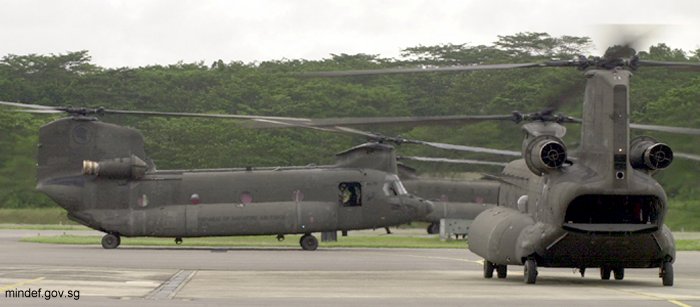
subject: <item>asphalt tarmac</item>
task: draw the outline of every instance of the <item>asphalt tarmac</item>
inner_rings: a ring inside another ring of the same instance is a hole
[[[598,270],[589,269],[585,277],[570,269],[540,268],[536,285],[525,285],[521,266],[509,267],[507,279],[486,279],[482,277],[482,260],[465,249],[398,249],[322,248],[312,252],[294,248],[255,249],[245,248],[122,247],[114,250],[105,250],[99,245],[57,245],[18,242],[24,236],[60,234],[64,231],[0,230],[0,306],[121,306],[125,305],[168,306],[266,306],[273,305],[296,306],[429,306],[433,305],[468,306],[700,306],[700,252],[679,252],[675,267],[675,287],[662,287],[657,269],[627,269],[624,281],[600,280]],[[40,290],[41,297],[25,298],[8,298],[8,290]],[[95,234],[91,232],[71,232],[71,234]]]

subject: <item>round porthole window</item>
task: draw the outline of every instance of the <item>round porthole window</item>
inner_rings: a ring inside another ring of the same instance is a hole
[[[241,204],[248,204],[252,203],[253,199],[253,197],[251,193],[247,191],[245,191],[240,194],[240,200]]]

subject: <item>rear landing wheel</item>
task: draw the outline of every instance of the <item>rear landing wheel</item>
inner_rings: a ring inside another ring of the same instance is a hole
[[[524,279],[525,283],[530,284],[535,284],[538,273],[537,270],[537,265],[535,260],[533,259],[527,259],[524,264]]]
[[[109,233],[102,237],[101,243],[104,249],[112,249],[117,248],[120,244],[120,238],[118,234],[113,234]]]
[[[317,249],[318,245],[318,241],[313,235],[309,234],[306,234],[302,236],[300,240],[300,244],[303,250],[307,250],[312,251]]]
[[[427,228],[428,235],[429,234],[437,234],[440,232],[440,228],[439,224],[433,223],[431,223]]]
[[[624,268],[616,268],[612,270],[614,271],[613,272],[615,280],[623,280],[624,278]]]
[[[181,237],[177,237],[176,239],[175,237],[175,244],[177,245],[181,245],[183,241]]]
[[[600,269],[601,279],[604,280],[608,280],[610,279],[612,270],[609,268],[605,267],[601,267]]]
[[[487,260],[484,260],[483,265],[483,270],[484,278],[492,278],[493,276],[493,272],[495,268],[495,267],[493,263]]]
[[[497,277],[502,279],[507,277],[507,265],[497,265],[496,268],[497,273]]]
[[[674,281],[674,277],[673,266],[671,262],[664,262],[661,268],[661,273],[660,273],[662,280],[663,287],[664,286],[673,286]]]

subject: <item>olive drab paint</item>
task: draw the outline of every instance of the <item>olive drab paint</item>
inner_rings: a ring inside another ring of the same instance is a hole
[[[587,81],[584,101],[580,151],[560,167],[532,169],[523,159],[510,162],[498,177],[501,182],[497,207],[489,209],[477,216],[469,231],[469,250],[485,258],[485,277],[496,268],[514,264],[526,266],[526,282],[534,283],[537,275],[536,266],[578,268],[583,272],[588,268],[601,268],[601,273],[613,271],[621,278],[624,268],[660,268],[662,275],[675,259],[675,244],[671,232],[663,223],[668,210],[666,194],[663,189],[651,176],[655,170],[648,167],[633,168],[630,163],[629,116],[629,81],[632,72],[620,67],[610,69],[590,69],[585,74]],[[539,128],[533,128],[553,136],[562,127],[556,122],[538,122]],[[672,285],[672,276],[670,284],[664,277],[664,285]]]
[[[424,217],[433,209],[430,202],[406,193],[386,193],[386,185],[402,185],[396,174],[396,158],[393,146],[371,143],[361,145],[339,154],[336,165],[312,167],[296,167],[195,170],[157,170],[145,153],[142,135],[137,130],[101,122],[91,117],[75,116],[58,120],[41,127],[39,145],[37,189],[46,194],[67,210],[70,218],[84,225],[115,236],[109,243],[114,247],[119,244],[119,236],[187,237],[272,234],[276,235],[376,228],[402,224]],[[339,198],[339,184],[344,182],[356,185],[355,196],[360,205],[346,207]]]

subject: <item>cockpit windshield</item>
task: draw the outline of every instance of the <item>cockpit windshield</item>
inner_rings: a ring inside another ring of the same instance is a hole
[[[386,177],[386,181],[383,187],[383,189],[386,195],[390,196],[404,195],[409,194],[400,180],[397,175],[389,175]]]

